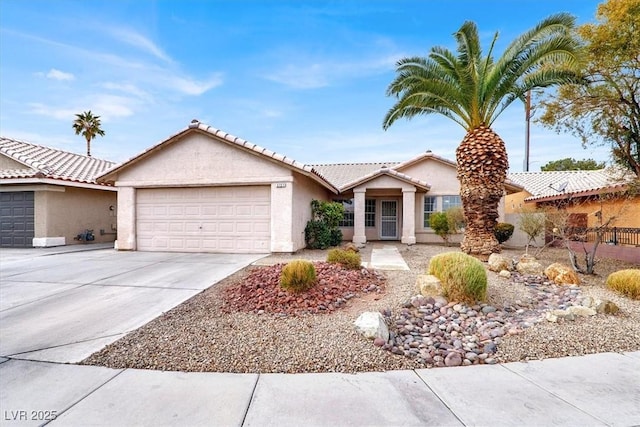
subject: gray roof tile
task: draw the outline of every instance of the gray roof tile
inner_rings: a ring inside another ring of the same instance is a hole
[[[525,200],[538,200],[548,198],[557,198],[568,194],[579,195],[582,193],[589,193],[600,190],[622,188],[630,181],[631,177],[618,170],[610,169],[569,171],[555,171],[523,172],[511,173],[507,176],[510,180],[524,187],[526,191],[532,195]]]
[[[4,137],[0,137],[0,153],[24,165],[25,169],[16,169],[0,170],[0,178],[6,179],[15,178],[49,178],[84,183],[96,184],[96,177],[116,164],[109,161],[68,152],[61,150],[29,143],[19,140]]]

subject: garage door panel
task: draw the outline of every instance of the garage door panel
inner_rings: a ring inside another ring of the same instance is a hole
[[[270,247],[270,186],[253,186],[251,187],[219,187],[168,189],[140,189],[137,194],[138,220],[138,249],[154,251],[168,250],[172,251],[247,252],[261,253],[268,252]]]
[[[0,192],[0,246],[5,247],[32,247],[33,239],[35,235],[34,206],[34,191],[21,191],[17,192]]]

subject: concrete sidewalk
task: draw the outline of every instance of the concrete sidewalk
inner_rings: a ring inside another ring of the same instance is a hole
[[[50,425],[75,426],[99,425],[260,426],[440,426],[472,425],[477,426],[596,426],[603,425],[630,426],[640,424],[640,351],[622,354],[608,353],[524,363],[352,374],[244,374],[167,372],[69,365],[13,359],[0,359],[0,401],[2,425],[42,425],[51,420]]]
[[[370,264],[364,266],[366,267],[378,270],[409,270],[408,266],[399,252],[397,246],[393,245],[377,245],[372,248]]]

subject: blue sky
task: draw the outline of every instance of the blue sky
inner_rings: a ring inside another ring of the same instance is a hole
[[[146,1],[77,1],[2,0],[0,7],[0,134],[79,153],[85,152],[85,140],[71,129],[75,113],[89,110],[101,116],[106,134],[92,142],[92,155],[120,162],[184,129],[193,118],[304,163],[404,161],[428,149],[451,160],[465,130],[443,116],[432,115],[397,122],[387,131],[382,130],[382,119],[395,100],[384,95],[387,86],[395,76],[395,62],[402,57],[428,54],[430,48],[437,45],[455,49],[452,35],[466,19],[477,22],[485,47],[497,30],[500,34],[498,54],[511,40],[553,12],[571,12],[580,23],[593,21],[598,2],[590,0],[510,0],[406,1],[402,0],[328,1]],[[606,147],[583,149],[577,139],[532,124],[530,171],[550,161],[566,157],[608,159]],[[514,103],[493,125],[506,143],[512,172],[523,170],[525,124],[523,103]]]

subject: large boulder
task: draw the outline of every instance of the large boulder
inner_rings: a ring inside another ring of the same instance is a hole
[[[373,339],[379,338],[387,342],[389,339],[389,331],[382,315],[378,312],[363,312],[354,323],[358,332],[366,338]]]
[[[499,272],[505,270],[509,271],[512,270],[512,264],[511,260],[510,260],[505,257],[501,255],[496,253],[492,253],[489,257],[487,262],[488,262],[487,268],[491,271],[495,272]]]
[[[437,296],[442,294],[442,283],[436,276],[432,275],[418,275],[416,282],[416,287],[420,295],[428,297],[433,296]]]
[[[577,285],[581,282],[575,271],[570,267],[564,264],[560,263],[553,263],[544,270],[544,274],[551,280],[555,282],[554,283],[562,285]]]
[[[542,265],[538,262],[536,258],[530,255],[523,255],[520,259],[516,266],[516,270],[521,274],[526,275],[536,275],[541,276],[544,272]]]

